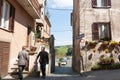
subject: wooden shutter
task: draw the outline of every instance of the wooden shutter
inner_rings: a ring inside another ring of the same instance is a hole
[[[14,30],[14,22],[15,14],[15,10],[14,6],[10,5],[10,11],[9,24],[9,29],[12,33]]]
[[[111,6],[111,0],[104,0],[104,6],[109,7]]]
[[[110,22],[108,23],[109,27],[109,37],[111,41],[111,23]]]
[[[2,14],[2,10],[3,0],[0,0],[0,24],[1,26],[1,22]]]
[[[111,0],[108,0],[108,6],[112,7],[111,6]]]
[[[104,0],[104,6],[108,7],[107,6],[108,4],[108,0]]]
[[[98,27],[98,23],[93,23],[92,28],[92,39],[95,40],[99,40],[99,32]]]
[[[92,0],[92,7],[97,7],[97,0]]]

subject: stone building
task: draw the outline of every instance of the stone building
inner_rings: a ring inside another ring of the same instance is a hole
[[[74,42],[73,46],[77,46],[77,47],[73,47],[75,51],[74,50],[74,54],[73,59],[78,60],[79,60],[78,55],[80,55],[80,50],[78,50],[78,46],[77,44],[79,44],[80,39],[84,39],[86,41],[96,41],[107,40],[120,41],[120,36],[119,38],[120,34],[119,32],[120,28],[119,27],[120,9],[119,4],[120,6],[119,0],[73,0],[74,4],[72,16],[73,35],[73,44]],[[84,34],[84,37],[79,39],[75,39],[74,37],[79,36],[82,34]],[[77,67],[73,67],[78,71],[79,65]],[[77,19],[78,18],[80,19]]]

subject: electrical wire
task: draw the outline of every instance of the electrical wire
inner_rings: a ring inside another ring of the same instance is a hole
[[[50,31],[53,32],[62,32],[73,31],[71,30],[65,30],[61,31]]]
[[[45,7],[49,10],[53,10],[64,11],[72,11],[74,9],[65,9],[61,8],[63,9],[57,8],[53,8]]]

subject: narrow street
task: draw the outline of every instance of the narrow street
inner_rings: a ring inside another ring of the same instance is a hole
[[[50,74],[47,75],[46,79],[43,79],[46,80],[119,80],[120,78],[120,69],[112,70],[105,70],[95,71],[83,72],[81,75],[73,72],[71,68],[71,59],[69,60],[67,60],[67,65],[63,65],[60,67],[56,66],[56,69],[54,73]],[[32,76],[28,76],[23,79],[25,80],[43,80],[42,78],[34,76],[33,74]],[[17,79],[17,74],[15,78],[11,78],[3,79],[1,80],[17,80],[16,77]],[[25,77],[25,74],[24,75]]]
[[[105,70],[95,71],[83,72],[81,75],[79,74],[74,73],[71,68],[71,59],[69,60],[68,61],[67,65],[63,65],[60,67],[56,66],[56,71],[54,73],[47,75],[46,79],[43,80],[118,80],[120,79],[120,70],[119,69],[113,70]],[[23,80],[42,80],[41,78],[37,77],[27,77]]]
[[[71,68],[71,62],[72,58],[71,57],[68,61],[67,59],[67,64],[65,65],[61,65],[61,67],[56,66],[55,72],[51,74],[47,75],[46,79],[44,80],[82,80],[82,77],[78,74],[74,73]],[[43,80],[39,77],[27,77],[23,80]]]
[[[58,68],[60,69],[58,70],[53,74],[48,75],[46,78],[46,79],[43,80],[118,80],[120,79],[120,70],[111,70],[97,71],[84,73],[81,75],[76,74],[71,71],[71,69],[66,67],[67,68],[63,67],[60,67],[62,68]],[[27,78],[23,79],[25,80],[42,80],[41,78],[35,77],[29,77]]]
[[[45,80],[82,80],[80,76],[75,74],[75,73],[72,72],[71,68],[67,67],[56,67],[56,72],[47,76]],[[41,80],[41,78],[37,77],[27,77],[23,80]]]

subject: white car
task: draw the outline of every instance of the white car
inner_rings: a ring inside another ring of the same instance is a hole
[[[62,60],[61,63],[61,65],[66,65],[67,63],[67,61],[66,60]]]

